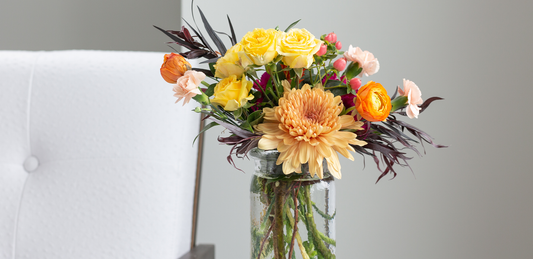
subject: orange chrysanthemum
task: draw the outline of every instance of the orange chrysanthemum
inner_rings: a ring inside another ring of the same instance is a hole
[[[355,159],[348,151],[355,151],[349,144],[362,146],[367,143],[356,139],[357,135],[349,131],[340,131],[344,129],[352,129],[359,130],[364,123],[354,121],[353,117],[349,115],[339,116],[343,108],[341,97],[325,91],[318,87],[311,89],[307,84],[300,89],[294,89],[285,92],[284,96],[279,99],[279,106],[272,108],[264,108],[264,123],[258,125],[257,129],[264,134],[259,142],[258,147],[264,150],[276,149],[281,153],[277,161],[278,165],[283,163],[283,173],[288,174],[295,172],[301,174],[301,165],[308,163],[311,176],[317,175],[323,179],[323,161],[326,160],[330,173],[337,178],[341,178],[341,167],[338,157],[337,152],[351,160]]]

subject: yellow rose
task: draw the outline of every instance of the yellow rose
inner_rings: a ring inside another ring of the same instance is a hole
[[[278,39],[277,50],[278,53],[283,56],[283,60],[284,64],[292,68],[308,68],[313,62],[313,55],[319,50],[322,43],[319,39],[317,39],[310,33],[304,29],[292,29],[287,33],[285,33]]]
[[[241,80],[237,80],[237,76],[232,75],[222,80],[215,86],[214,93],[214,97],[211,101],[211,103],[215,103],[223,106],[224,110],[230,111],[234,111],[241,107],[255,97],[251,94],[249,94],[253,84],[249,81],[243,75]]]
[[[249,32],[242,38],[241,43],[246,53],[256,65],[264,65],[272,61],[277,55],[276,46],[278,37],[282,32],[272,29],[259,29],[257,28],[250,32]]]
[[[219,78],[225,78],[234,75],[238,77],[241,77],[245,71],[247,66],[253,63],[248,57],[243,50],[242,44],[238,43],[232,47],[228,50],[224,56],[218,59],[215,65],[215,76]]]

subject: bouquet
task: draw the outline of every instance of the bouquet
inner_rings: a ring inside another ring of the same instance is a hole
[[[396,176],[396,166],[407,166],[409,158],[403,150],[411,150],[420,155],[416,144],[426,142],[438,148],[445,147],[435,143],[429,135],[399,118],[416,119],[434,101],[443,98],[433,97],[423,100],[418,86],[412,81],[404,79],[402,85],[394,88],[392,95],[378,82],[364,80],[379,71],[380,66],[377,58],[370,52],[350,45],[345,52],[335,33],[324,34],[317,37],[307,30],[294,28],[298,20],[283,30],[277,27],[268,29],[256,28],[248,32],[238,41],[228,16],[229,33],[216,32],[198,7],[205,33],[197,26],[182,27],[180,31],[166,30],[156,27],[172,39],[171,45],[176,44],[185,48],[186,52],[166,54],[160,70],[163,78],[173,85],[174,96],[185,104],[193,100],[200,105],[193,110],[211,121],[199,134],[220,124],[230,132],[230,136],[217,138],[221,142],[232,146],[227,160],[235,166],[232,157],[244,158],[251,152],[274,151],[272,166],[282,173],[278,175],[261,175],[253,180],[252,188],[261,193],[258,197],[263,205],[257,224],[252,229],[252,258],[265,258],[270,255],[276,258],[292,258],[295,242],[303,258],[333,258],[335,241],[316,226],[313,210],[328,222],[335,216],[317,207],[310,197],[310,185],[318,181],[329,182],[331,177],[342,178],[338,153],[353,161],[352,152],[371,157],[380,171],[377,181],[389,174]],[[186,59],[204,58],[210,69],[192,68]],[[298,218],[307,231],[308,240],[303,242],[297,226]],[[231,45],[228,49],[221,37],[227,37]],[[309,181],[296,181],[305,175]]]

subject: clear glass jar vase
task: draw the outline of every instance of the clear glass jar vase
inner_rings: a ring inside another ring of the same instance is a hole
[[[325,162],[323,179],[310,176],[307,165],[303,165],[301,174],[294,173],[287,175],[283,174],[281,165],[275,165],[280,152],[273,150],[262,150],[255,148],[249,152],[255,162],[255,171],[252,178],[250,190],[251,200],[251,259],[271,258],[280,259],[304,258],[335,258],[335,217],[336,213],[335,204],[335,185],[334,178],[329,173]]]

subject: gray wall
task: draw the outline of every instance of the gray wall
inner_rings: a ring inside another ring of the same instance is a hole
[[[388,1],[288,1],[284,0],[254,1],[237,0],[215,1],[196,1],[217,30],[227,31],[226,13],[230,16],[239,37],[256,27],[285,27],[296,20],[302,18],[298,26],[319,35],[335,30],[345,49],[351,44],[373,52],[380,61],[381,69],[377,74],[363,79],[381,82],[390,92],[406,78],[412,80],[420,87],[424,98],[441,95],[446,101],[436,102],[417,119],[408,121],[429,133],[440,143],[449,145],[449,149],[436,149],[426,144],[427,154],[422,158],[415,156],[410,163],[414,173],[407,168],[401,168],[396,179],[374,184],[379,174],[372,161],[367,159],[365,169],[361,158],[356,155],[356,161],[342,160],[343,179],[337,181],[337,220],[338,258],[429,258],[434,259],[467,258],[514,259],[533,258],[533,171],[531,167],[533,138],[530,99],[533,95],[532,73],[533,45],[533,1],[430,1],[426,0]],[[208,132],[204,168],[199,241],[206,243],[217,243],[217,258],[246,258],[249,250],[248,187],[253,165],[249,160],[236,162],[247,174],[240,173],[225,161],[229,147],[217,145],[216,137],[223,129]],[[189,17],[189,3],[183,0],[184,17]]]
[[[196,0],[217,30],[227,31],[226,14],[233,20],[238,37],[256,27],[284,27],[302,17],[299,27],[308,29],[316,35],[335,31],[346,49],[351,44],[373,52],[380,61],[381,71],[367,79],[381,82],[390,92],[406,78],[415,81],[421,89],[424,97],[441,96],[445,101],[435,103],[416,120],[409,121],[432,135],[440,143],[450,145],[448,149],[435,149],[426,145],[427,153],[423,158],[416,157],[410,162],[414,173],[406,168],[400,168],[398,178],[374,184],[379,173],[371,160],[366,159],[366,168],[358,155],[355,162],[343,160],[343,179],[337,181],[337,233],[339,258],[466,258],[533,258],[533,171],[531,167],[533,138],[530,133],[533,125],[529,100],[533,94],[531,79],[533,52],[533,2],[516,0],[436,1],[420,0],[390,1],[292,1]],[[109,1],[35,1],[1,0],[0,5],[0,49],[101,49],[159,51],[169,50],[164,44],[167,38],[151,28],[152,23],[170,29],[179,29],[180,3],[186,19],[190,20],[189,1]],[[247,258],[249,250],[249,183],[253,164],[247,160],[236,162],[247,174],[240,173],[225,161],[229,147],[218,145],[216,138],[222,129],[210,130],[207,135],[202,186],[198,243],[216,243],[217,258]]]
[[[7,50],[52,50],[75,49],[122,50],[157,51],[166,51],[171,50],[164,43],[168,41],[166,36],[156,30],[152,25],[179,28],[181,19],[181,0],[48,0],[44,1],[34,0],[0,0],[0,49]]]

